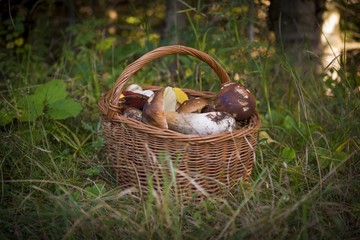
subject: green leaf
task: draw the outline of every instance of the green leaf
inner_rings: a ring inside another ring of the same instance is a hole
[[[300,132],[303,136],[308,136],[309,134],[309,132],[307,126],[302,122],[300,122],[298,128]]]
[[[43,114],[44,105],[40,98],[34,95],[28,95],[21,98],[18,103],[19,113],[18,120],[23,121],[34,121],[40,116]]]
[[[85,170],[85,174],[93,176],[95,175],[99,175],[102,171],[103,170],[99,167],[91,167],[93,168],[89,168]]]
[[[59,80],[55,79],[48,82],[37,87],[35,90],[34,96],[38,98],[46,104],[50,104],[54,103],[59,100],[64,99],[65,99],[67,95],[66,88],[66,84],[61,80]]]
[[[348,157],[349,157],[349,154],[345,152],[341,151],[335,151],[333,155],[334,159],[341,161],[342,161]]]
[[[270,121],[271,120],[272,120],[273,125],[274,124],[278,124],[280,125],[283,119],[284,113],[281,112],[274,109],[271,109],[271,117],[272,119],[270,119],[270,114],[268,113],[266,113],[265,118]]]
[[[14,115],[14,113],[6,110],[7,109],[3,108],[1,109],[0,110],[0,125],[3,126],[7,125],[8,124],[13,121]]]
[[[106,57],[110,57],[114,55],[117,56],[118,56],[117,61],[121,62],[137,53],[142,53],[143,49],[140,44],[139,42],[135,41],[130,43],[129,43],[120,47],[116,47],[114,48],[114,52],[111,51],[107,52]]]
[[[101,51],[105,51],[109,49],[113,46],[116,41],[116,38],[114,37],[110,37],[99,41],[96,45],[96,49],[100,50]]]
[[[89,186],[84,189],[85,191],[85,193],[88,199],[93,199],[99,196],[100,196],[106,192],[105,184],[99,183],[95,183],[92,187]]]
[[[310,129],[311,133],[314,133],[315,131],[319,131],[323,130],[322,126],[315,124],[309,124]]]
[[[72,99],[61,99],[49,105],[48,114],[51,119],[57,120],[61,120],[66,119],[70,117],[75,117],[81,112],[82,108],[80,104],[76,102]]]
[[[293,130],[291,129],[296,128],[296,123],[295,121],[291,116],[287,115],[284,120],[283,122],[283,126],[288,130]]]
[[[335,165],[339,163],[348,157],[349,155],[348,153],[341,151],[336,151],[334,152],[329,149],[323,148],[317,148],[316,151],[317,156],[320,158],[320,163],[322,167],[322,168],[326,168],[330,166],[331,164],[335,164]],[[315,157],[315,152],[310,155],[313,157]]]
[[[70,197],[73,201],[78,202],[81,200],[82,194],[80,190],[78,190],[74,191],[73,193],[71,193]]]
[[[289,147],[286,147],[282,149],[281,155],[285,162],[288,162],[294,159],[296,155],[296,154],[295,150]]]

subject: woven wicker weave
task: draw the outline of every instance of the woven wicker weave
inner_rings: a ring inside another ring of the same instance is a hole
[[[112,165],[119,184],[124,187],[136,186],[143,192],[147,191],[150,183],[156,189],[161,191],[166,181],[172,184],[174,192],[188,198],[195,196],[207,196],[212,194],[221,195],[225,190],[230,189],[241,179],[245,179],[252,170],[260,120],[257,112],[249,120],[239,123],[235,131],[221,134],[207,135],[186,135],[167,129],[162,129],[125,117],[119,113],[118,101],[125,85],[133,74],[149,62],[161,57],[172,54],[182,54],[194,56],[208,64],[215,72],[222,83],[230,81],[229,77],[224,69],[211,57],[207,54],[192,48],[178,45],[172,45],[158,48],[144,55],[134,62],[127,66],[116,82],[115,86],[100,99],[99,106],[103,117],[102,125],[107,147],[107,155]],[[183,89],[190,96],[196,96],[211,99],[215,98],[216,93]],[[152,87],[153,91],[161,87]]]

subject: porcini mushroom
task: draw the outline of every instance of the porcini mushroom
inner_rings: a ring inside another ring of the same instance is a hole
[[[227,82],[221,87],[220,91],[217,95],[215,101],[215,107],[216,111],[223,111],[229,113],[237,120],[244,120],[250,118],[255,111],[256,106],[256,102],[255,98],[249,90],[244,86],[238,83],[232,82]]]
[[[208,101],[206,99],[198,97],[197,97],[186,100],[182,103],[177,110],[178,112],[185,113],[189,113],[196,112],[200,113],[203,108],[207,105],[208,105]]]
[[[123,114],[125,117],[134,119],[138,121],[141,121],[142,112],[138,109],[130,107],[126,108],[123,112]]]
[[[215,111],[215,107],[213,105],[209,105],[209,104],[205,106],[201,109],[201,113],[214,112]]]
[[[127,87],[125,90],[126,91],[136,92],[143,91],[142,87],[140,85],[136,84],[132,84],[128,86]]]
[[[141,86],[137,84],[132,84],[128,86],[125,91],[128,91],[141,94],[146,96],[149,97],[155,93],[151,90],[143,90]]]
[[[148,96],[142,95],[144,94],[137,93],[130,91],[124,91],[121,96],[119,102],[120,105],[123,110],[129,107],[138,108],[136,109],[142,110],[144,105],[148,99]]]
[[[163,97],[164,99],[164,111],[166,112],[170,112],[168,111],[174,112],[176,109],[176,105],[177,101],[176,98],[176,94],[172,87],[169,86],[164,89]]]
[[[163,95],[164,91],[164,88],[162,88],[156,92],[148,99],[143,108],[142,115],[142,120],[144,123],[152,125],[160,128],[167,129],[168,127],[164,112],[164,99]]]
[[[176,96],[171,87],[165,87],[167,88],[162,88],[153,94],[144,105],[142,115],[142,120],[143,122],[160,128],[167,129],[168,125],[165,116],[165,112],[175,112],[176,104]]]
[[[233,131],[236,127],[236,122],[234,118],[230,114],[223,112],[196,113],[186,113],[170,112],[166,112],[165,114],[169,129],[182,133],[187,134],[196,134],[201,135],[218,134],[223,133],[229,131]]]

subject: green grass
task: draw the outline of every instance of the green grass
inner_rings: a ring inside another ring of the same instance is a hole
[[[0,179],[1,183],[0,212],[0,239],[95,239],[337,239],[355,239],[360,236],[360,156],[359,93],[354,92],[359,76],[340,71],[341,81],[331,86],[334,96],[326,96],[324,89],[329,86],[322,80],[322,76],[312,74],[304,75],[289,62],[286,56],[275,52],[271,42],[260,38],[258,42],[250,43],[240,34],[246,30],[245,22],[234,20],[233,15],[222,14],[229,19],[226,32],[213,26],[200,14],[202,9],[198,6],[195,11],[187,11],[187,15],[192,24],[187,28],[183,38],[187,45],[199,48],[213,56],[230,72],[231,77],[237,76],[255,93],[262,122],[254,169],[249,181],[239,183],[227,197],[211,196],[202,202],[182,204],[180,200],[166,192],[140,197],[136,188],[122,189],[118,187],[104,149],[105,142],[101,130],[101,117],[97,105],[98,98],[111,88],[117,77],[128,64],[148,51],[156,47],[158,43],[149,41],[142,45],[139,35],[149,39],[150,29],[128,32],[125,38],[121,34],[109,37],[105,33],[104,19],[85,20],[68,28],[53,53],[58,57],[52,60],[44,53],[48,36],[40,25],[34,32],[42,32],[37,41],[29,41],[26,45],[10,50],[2,58],[3,76],[10,80],[1,89],[2,109],[14,111],[15,117],[0,130]],[[77,117],[60,120],[51,119],[46,110],[33,122],[16,120],[19,101],[52,78],[65,81],[69,97],[82,104],[83,110]],[[157,60],[134,75],[134,82],[141,84],[167,85],[217,91],[220,85],[210,69],[193,58],[181,56],[180,60],[184,69],[184,75],[179,79],[170,79],[167,67],[173,61],[172,57]],[[231,6],[223,5],[221,11],[231,10]]]

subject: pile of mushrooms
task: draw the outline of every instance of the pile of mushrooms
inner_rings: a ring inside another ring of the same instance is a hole
[[[122,94],[120,98],[119,104],[121,108],[121,113],[126,117],[134,119],[150,125],[164,129],[170,129],[185,134],[196,134],[201,135],[218,134],[235,130],[237,121],[245,120],[251,117],[255,111],[256,106],[256,102],[254,97],[248,89],[239,83],[232,82],[228,82],[223,85],[213,101],[199,97],[193,97],[189,98],[188,95],[179,88],[168,87],[162,88],[154,92],[150,90],[143,90],[139,85],[135,84],[128,86]]]

